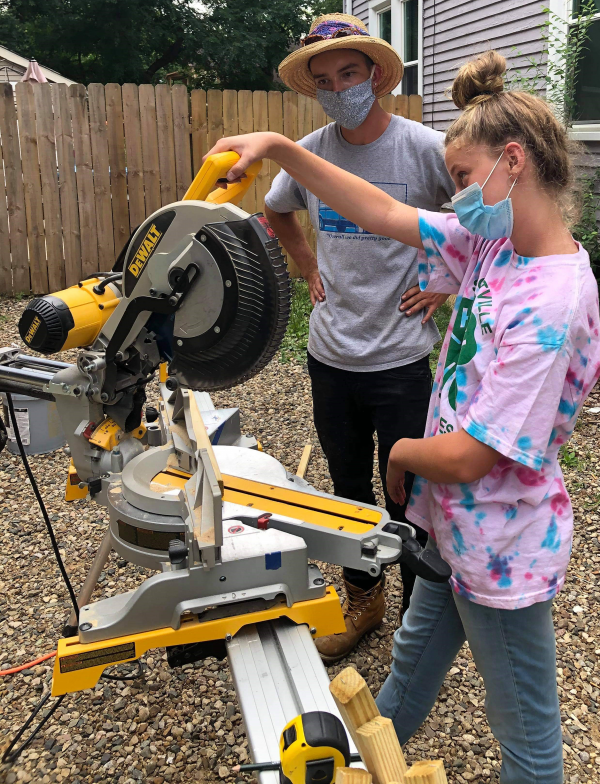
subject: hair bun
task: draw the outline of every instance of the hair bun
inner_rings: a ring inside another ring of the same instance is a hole
[[[496,51],[491,50],[486,52],[462,66],[453,82],[451,94],[454,104],[461,110],[467,107],[488,99],[492,95],[500,93],[504,90],[503,74],[506,70],[506,59]]]

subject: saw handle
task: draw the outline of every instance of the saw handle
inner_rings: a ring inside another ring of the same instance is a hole
[[[218,180],[225,178],[227,173],[240,157],[237,153],[230,151],[226,152],[213,154],[206,159],[184,196],[182,200],[199,200],[215,204],[230,203],[237,204],[241,201],[261,169],[263,161],[257,161],[249,166],[241,182],[229,183],[226,189],[215,187]]]

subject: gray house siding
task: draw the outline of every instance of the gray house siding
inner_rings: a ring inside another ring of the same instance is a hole
[[[368,0],[349,0],[348,4],[348,8],[352,8],[347,12],[361,19],[365,24],[368,28],[369,14],[369,7]]]
[[[437,129],[444,130],[459,113],[446,93],[450,86],[459,66],[473,56],[490,48],[496,49],[506,56],[509,69],[526,69],[529,57],[540,58],[542,49],[541,25],[546,19],[541,1],[503,0],[487,3],[483,0],[468,0],[461,2],[454,0],[424,0],[423,39],[423,115],[425,123]]]

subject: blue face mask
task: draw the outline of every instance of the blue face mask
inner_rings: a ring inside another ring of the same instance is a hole
[[[452,198],[452,204],[460,224],[470,232],[489,240],[493,240],[510,237],[513,230],[513,216],[512,203],[509,197],[517,181],[516,178],[510,188],[506,198],[492,206],[484,204],[482,191],[504,154],[502,153],[482,186],[477,183],[473,183]]]

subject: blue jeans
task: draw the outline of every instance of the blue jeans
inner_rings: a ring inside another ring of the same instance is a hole
[[[501,610],[477,604],[455,594],[448,583],[436,584],[417,578],[408,610],[394,637],[391,671],[376,701],[382,715],[392,719],[401,744],[405,744],[425,720],[434,704],[446,674],[463,643],[468,640],[478,671],[484,679],[486,692],[485,705],[488,722],[501,747],[502,756],[501,784],[563,784],[563,759],[560,714],[556,682],[556,655],[551,600],[516,610]]]

